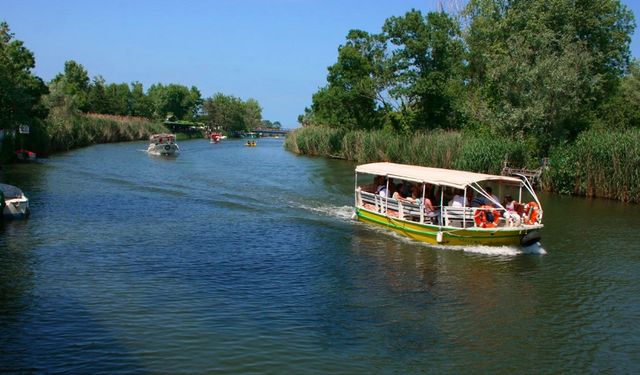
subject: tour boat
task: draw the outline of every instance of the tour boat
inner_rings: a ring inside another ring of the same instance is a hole
[[[371,163],[356,166],[355,209],[358,220],[386,227],[396,232],[417,240],[433,244],[452,245],[518,245],[529,246],[539,241],[543,214],[542,206],[531,184],[524,176],[520,178],[392,163]],[[395,199],[389,196],[389,191],[397,190],[396,184],[404,188],[410,187],[413,194],[409,197],[405,190],[405,198],[397,195]],[[363,175],[373,176],[374,184],[360,186],[357,179]],[[508,203],[500,200],[493,192],[509,199]]]
[[[152,155],[165,156],[177,156],[179,153],[179,148],[175,141],[175,134],[155,134],[149,137],[150,143],[148,147],[147,152]]]
[[[2,201],[0,201],[2,205],[2,216],[6,219],[27,219],[30,213],[29,204],[28,199],[18,187],[11,185],[0,183],[0,193]]]

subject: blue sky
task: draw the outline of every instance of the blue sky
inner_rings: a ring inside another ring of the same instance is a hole
[[[337,49],[350,29],[361,29],[374,33],[379,32],[385,19],[394,15],[401,15],[412,8],[428,11],[435,10],[438,3],[451,4],[463,2],[452,0],[239,0],[180,1],[158,0],[59,0],[0,0],[0,19],[8,22],[12,31],[36,56],[35,74],[48,81],[63,70],[65,60],[75,60],[88,70],[90,77],[101,75],[110,83],[141,81],[146,89],[153,83],[176,83],[199,88],[204,98],[218,92],[246,99],[255,97],[263,107],[263,118],[281,122],[284,127],[296,127],[297,117],[311,101],[311,95],[326,82],[327,67],[336,61]],[[636,30],[631,47],[633,56],[640,57],[640,41]],[[624,0],[638,18],[640,14],[640,0]]]

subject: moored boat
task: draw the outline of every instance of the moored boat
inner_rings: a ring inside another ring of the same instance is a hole
[[[519,245],[528,246],[539,241],[543,213],[542,206],[533,188],[527,179],[436,168],[390,163],[372,163],[356,166],[355,209],[358,220],[383,226],[411,238],[433,244],[456,245]],[[374,176],[374,184],[360,186],[357,179],[362,175]],[[493,194],[494,190],[506,199],[501,200]]]
[[[15,151],[15,154],[18,161],[35,161],[36,159],[36,153],[33,152],[29,150],[24,149],[20,149]]]
[[[3,184],[0,183],[0,204],[2,207],[2,215],[4,219],[26,219],[30,215],[29,200],[19,188],[13,185]]]
[[[177,156],[179,153],[179,148],[175,141],[175,134],[155,134],[151,135],[149,139],[150,143],[148,147],[147,152],[152,155],[165,156]]]

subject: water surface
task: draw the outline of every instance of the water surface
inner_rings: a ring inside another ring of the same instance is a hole
[[[524,254],[521,248],[500,247],[440,248],[421,244],[351,220],[354,165],[348,162],[296,156],[283,150],[281,140],[260,139],[256,148],[244,147],[241,141],[228,140],[216,145],[197,139],[181,142],[182,155],[172,160],[145,155],[145,142],[98,145],[54,156],[40,164],[3,166],[0,181],[20,186],[31,199],[32,216],[28,221],[5,223],[0,229],[0,370],[11,372],[128,373],[392,373],[575,373],[596,372],[637,373],[640,369],[640,263],[637,207],[609,201],[542,195],[546,225],[540,251],[547,255]]]

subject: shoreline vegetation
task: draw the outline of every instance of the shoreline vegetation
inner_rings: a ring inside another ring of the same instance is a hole
[[[246,100],[219,92],[205,98],[197,87],[173,83],[168,84],[156,83],[145,89],[142,83],[135,81],[127,83],[108,83],[100,74],[90,78],[89,73],[82,64],[72,60],[65,61],[64,70],[48,82],[33,74],[36,61],[34,54],[25,47],[23,42],[15,38],[7,23],[0,20],[0,137],[2,144],[0,163],[15,161],[14,151],[25,148],[41,156],[98,143],[141,140],[154,133],[170,132],[168,127],[177,133],[175,125],[201,124],[205,128],[229,134],[246,132],[256,128],[281,129],[281,122],[262,119],[262,108],[257,100],[250,98]]]
[[[48,119],[50,125],[46,128],[49,133],[47,150],[51,153],[73,149],[101,143],[108,143],[130,141],[147,140],[150,135],[160,133],[166,133],[170,131],[161,123],[152,121],[143,117],[125,116],[88,113],[69,117],[55,117]]]
[[[3,164],[15,160],[12,151],[15,144],[19,144],[26,148],[38,151],[38,156],[45,157],[55,153],[102,143],[107,143],[146,140],[152,134],[170,132],[162,123],[141,117],[89,113],[85,114],[81,113],[72,115],[59,115],[51,114],[44,120],[32,125],[29,136],[17,134],[15,139],[7,136],[3,141],[1,158]]]
[[[360,163],[383,161],[495,174],[499,174],[506,158],[510,165],[531,168],[540,167],[540,161],[535,155],[535,143],[531,140],[514,140],[493,135],[466,134],[460,131],[449,131],[437,130],[412,134],[399,134],[383,130],[370,131],[352,130],[310,126],[297,129],[287,135],[285,142],[286,150],[303,155],[343,159]],[[542,175],[542,189],[551,192],[596,198],[614,199],[629,203],[640,203],[640,128],[613,132],[594,130],[583,132],[574,143],[552,148],[549,154],[549,162]]]
[[[602,0],[595,2],[556,0],[507,1],[501,0],[469,0],[461,8],[441,6],[437,11],[410,10],[403,15],[386,18],[378,32],[351,29],[338,49],[336,61],[327,68],[326,84],[313,93],[310,106],[297,118],[302,127],[287,137],[286,149],[300,154],[342,158],[362,163],[385,161],[499,174],[505,161],[512,167],[536,169],[547,159],[540,186],[546,191],[640,203],[640,60],[631,58],[630,43],[636,25],[633,12],[619,0]]]

